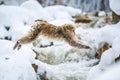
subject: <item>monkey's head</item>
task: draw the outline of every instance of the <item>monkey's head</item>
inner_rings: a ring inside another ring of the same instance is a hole
[[[71,37],[75,36],[75,27],[71,24],[64,24],[63,26],[63,30],[67,33],[69,33],[67,34],[73,36]]]
[[[65,41],[71,39],[75,39],[76,38],[75,35],[75,27],[71,24],[65,24],[60,27],[59,28],[59,33],[63,38]]]

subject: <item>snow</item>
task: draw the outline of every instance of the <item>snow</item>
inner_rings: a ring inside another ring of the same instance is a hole
[[[95,44],[96,42],[96,47],[100,48],[105,42],[109,43],[111,46],[113,42],[116,37],[119,36],[120,32],[119,28],[120,29],[119,25],[120,27],[120,21],[119,23],[112,25],[107,25],[99,30],[96,35]]]
[[[58,20],[49,21],[49,23],[57,26],[62,26],[64,24],[73,24],[74,26],[74,22],[70,20],[62,19],[56,19]]]
[[[106,67],[107,65],[107,67],[112,64],[114,63],[116,58],[119,57],[120,54],[119,45],[120,36],[118,36],[118,37],[114,39],[112,46],[113,47],[105,51],[101,57],[101,59],[99,65],[100,67],[101,65],[101,69],[105,69]]]
[[[53,19],[49,14],[47,11],[43,10],[43,7],[35,0],[27,0],[29,1],[24,1],[26,2],[22,3],[20,7],[22,7],[29,10],[31,14],[32,12],[36,17],[36,19],[45,20],[46,21],[53,20]],[[43,15],[40,15],[41,14]]]
[[[115,73],[119,73],[117,71],[118,69],[116,65],[116,67],[112,67],[110,66],[114,66],[112,65],[116,64],[115,59],[119,57],[120,54],[119,45],[120,36],[118,35],[120,31],[119,32],[119,27],[120,21],[118,24],[110,25],[105,27],[100,30],[101,31],[103,32],[99,35],[103,34],[102,35],[100,38],[98,35],[98,41],[101,37],[101,41],[108,42],[111,46],[112,44],[112,48],[110,48],[104,52],[102,54],[99,64],[91,69],[88,75],[88,79],[86,80],[91,80],[95,79],[91,76],[95,75],[97,76],[95,80],[102,80],[100,79],[104,80],[108,79],[113,80],[119,80],[119,78],[117,74]],[[109,67],[111,67],[111,68],[108,70]],[[110,39],[107,39],[108,38]],[[112,71],[113,70],[115,71]],[[100,75],[101,74],[103,75]],[[110,76],[111,75],[113,76]]]
[[[42,80],[40,76],[44,76],[50,80],[108,80],[106,79],[113,80],[119,80],[119,66],[120,66],[118,62],[115,62],[115,60],[120,54],[119,46],[120,36],[119,37],[120,31],[120,22],[116,24],[109,24],[105,23],[103,19],[104,19],[105,15],[104,12],[99,12],[98,23],[91,27],[85,27],[91,25],[89,24],[78,24],[78,26],[74,23],[74,19],[72,17],[77,15],[81,15],[81,11],[82,10],[71,7],[65,6],[60,5],[50,6],[44,8],[34,0],[30,0],[25,2],[19,6],[11,6],[1,5],[0,8],[0,38],[8,37],[10,37],[13,39],[10,41],[6,40],[2,40],[0,39],[0,45],[2,45],[0,49],[0,80]],[[37,39],[33,44],[23,45],[22,46],[20,50],[13,50],[13,46],[20,36],[24,35],[30,28],[36,19],[44,20],[54,25],[59,26],[63,25],[64,24],[73,24],[75,27],[75,31],[76,35],[82,44],[90,45],[91,49],[79,49],[72,47],[66,43],[64,42],[51,41],[55,44],[54,45],[42,48],[40,47],[41,43],[43,45],[50,45],[51,40],[50,42],[47,38],[47,40],[41,39],[42,36]],[[109,45],[113,46],[112,47],[105,51],[102,55],[99,61],[97,58],[96,60],[95,55],[96,51],[103,46],[106,41]],[[38,67],[37,72],[35,72],[31,64],[35,64],[39,66]],[[35,52],[36,53],[38,58],[36,61],[35,56]],[[7,31],[6,27],[9,27],[10,29],[11,30]],[[100,28],[99,25],[103,25]]]
[[[100,67],[99,66],[99,65],[92,67],[89,73],[88,72],[89,76],[88,75],[87,80],[119,80],[120,79],[119,74],[120,73],[119,70],[120,64],[118,64],[120,63],[116,64],[112,66],[107,67],[106,71],[101,71]],[[93,76],[94,76],[94,77],[93,78]]]
[[[106,15],[107,14],[103,11],[99,11],[98,16],[101,17]]]
[[[27,0],[29,1],[25,1],[25,2],[21,4],[21,8],[22,7],[32,10],[36,11],[37,10],[41,10],[43,7],[35,0]]]
[[[100,69],[104,69],[103,70],[107,68],[109,66],[114,63],[115,57],[116,59],[114,52],[112,48],[110,48],[110,49],[105,51],[102,55],[99,63]]]
[[[84,61],[79,63],[65,63],[57,65],[51,65],[44,63],[42,63],[38,61],[36,61],[36,65],[37,63],[39,67],[38,72],[38,74],[43,74],[46,70],[47,72],[47,74],[46,75],[48,79],[63,80],[71,80],[69,79],[74,80],[76,80],[74,79],[79,80],[80,79],[85,80],[86,76],[86,73],[89,71],[90,67],[86,67],[86,65],[88,65],[95,62],[93,61],[95,60],[93,60],[88,62]]]
[[[69,7],[60,5],[57,5],[53,6],[45,7],[45,10],[49,12],[51,16],[54,16],[55,13],[59,11],[63,11],[68,13],[70,16],[74,16],[79,15],[81,14],[81,10],[80,9],[76,9],[72,7]]]
[[[120,54],[120,53],[117,52],[119,52],[119,48],[120,42],[119,44],[120,36],[116,37],[118,38],[115,38],[112,45],[115,52],[116,53]]]
[[[7,23],[3,25],[7,25],[6,24],[11,26],[13,22],[14,20],[14,22],[18,22],[20,25],[20,23],[23,24],[23,21],[27,23],[31,22],[32,19],[32,21],[36,19],[34,19],[35,17],[35,16],[27,10],[23,8],[16,6],[7,6],[4,5],[0,6],[0,12],[2,13],[2,17],[5,17],[3,18],[2,19],[6,18],[5,19],[9,17],[8,21],[9,20],[11,20]],[[6,22],[4,21],[3,21],[4,23]],[[7,12],[7,13],[6,14],[6,12]],[[26,13],[26,14],[25,15],[25,13]],[[8,14],[9,14],[9,15],[8,16]],[[10,15],[12,16],[9,16]],[[20,15],[20,16],[19,17],[19,15]],[[29,20],[30,20],[30,21],[29,22]]]
[[[106,71],[101,75],[97,78],[93,80],[120,80],[119,74],[120,74],[120,71],[119,73],[120,68],[119,69],[120,65],[120,64],[118,64],[112,67],[108,68],[108,70]]]
[[[1,40],[0,41],[0,45],[4,46],[0,48],[0,62],[1,60],[0,65],[0,71],[1,69],[0,76],[0,80],[10,80],[8,79],[13,80],[23,80],[21,79],[28,80],[36,80],[36,75],[31,65],[33,62],[34,64],[34,59],[35,55],[32,50],[26,47],[24,47],[19,51],[14,51],[13,49],[14,43],[9,41]],[[29,76],[30,75],[32,76]]]
[[[0,20],[1,24],[0,25],[0,29],[1,27],[3,31],[0,32],[4,34],[3,35],[6,35],[1,37],[5,38],[4,37],[6,36],[11,37],[13,37],[13,35],[17,35],[17,36],[11,39],[15,40],[19,37],[20,37],[20,35],[25,34],[22,32],[27,32],[25,31],[29,28],[27,27],[26,26],[25,28],[24,23],[26,23],[26,25],[31,25],[34,21],[36,18],[34,15],[34,14],[31,13],[27,10],[23,8],[16,6],[7,6],[4,5],[0,6],[0,15],[1,13],[0,18],[1,16]],[[8,32],[5,28],[5,27],[9,27],[10,28]],[[19,35],[18,37],[17,33],[19,33]],[[16,34],[13,34],[15,33],[16,31]],[[4,33],[3,32],[4,30]]]
[[[92,67],[88,73],[87,78],[87,80],[92,80],[98,77],[102,72],[99,67],[99,65]]]
[[[109,5],[110,3],[110,7],[112,10],[113,11],[118,15],[120,15],[120,3],[119,5],[120,1],[120,0],[114,0],[116,1],[112,0],[108,0],[110,1]]]
[[[67,12],[63,11],[60,11],[56,12],[54,16],[56,20],[57,19],[61,19],[72,20],[72,18]]]

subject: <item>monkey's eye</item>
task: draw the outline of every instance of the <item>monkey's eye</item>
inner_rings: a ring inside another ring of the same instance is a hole
[[[75,36],[75,30],[73,28],[72,32],[74,33]]]

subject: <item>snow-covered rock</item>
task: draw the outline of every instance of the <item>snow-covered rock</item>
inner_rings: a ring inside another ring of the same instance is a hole
[[[14,43],[9,41],[4,40],[0,40],[0,45],[2,45],[2,47],[0,49],[0,72],[1,70],[0,75],[0,80],[23,80],[21,79],[28,80],[37,80],[36,77],[36,75],[34,69],[32,67],[33,62],[34,64],[34,59],[35,55],[33,51],[27,47],[23,46],[19,51],[15,50],[13,50]]]
[[[51,6],[45,7],[45,10],[49,12],[51,16],[54,16],[55,13],[59,11],[63,11],[67,12],[70,16],[74,16],[79,15],[81,14],[81,10],[79,9],[75,9],[77,8],[63,6],[59,5],[54,5],[56,6]]]
[[[39,4],[37,0],[27,0],[29,1],[25,1],[23,4],[22,3],[20,7],[22,7],[27,9],[32,13],[33,13],[35,17],[36,15],[36,19],[45,20],[46,21],[53,20],[53,19],[49,14],[49,12],[45,11],[43,7]],[[42,14],[42,15],[41,16],[41,14]]]
[[[120,24],[120,21],[119,23],[111,25],[107,25],[99,30],[96,34],[96,35],[95,39],[96,37],[95,42],[97,48],[98,48],[102,47],[105,42],[106,42],[111,45],[112,45],[114,39],[119,36],[120,32],[120,26],[119,28]]]
[[[110,8],[118,15],[120,15],[120,0],[108,0],[110,1],[109,5],[110,3]]]
[[[0,22],[1,21],[3,25],[8,26],[6,25],[11,26],[14,24],[15,26],[15,23],[20,24],[18,25],[26,23],[28,24],[34,21],[36,18],[34,15],[34,14],[31,13],[26,9],[16,6],[6,6],[2,5],[1,7],[0,5],[0,13],[1,17],[0,20],[1,18]]]
[[[120,49],[119,44],[120,46],[119,42],[120,40],[120,36],[119,36],[113,40],[112,48],[109,49],[104,52],[101,57],[99,65],[101,69],[106,69],[106,68],[114,63],[116,58],[119,57],[120,53],[119,47]]]
[[[99,65],[101,70],[104,70],[114,63],[116,57],[115,54],[117,54],[113,52],[115,51],[111,48],[109,49],[104,52],[103,53],[100,60]]]
[[[120,65],[120,64],[118,64],[114,66],[109,68],[108,66],[108,70],[103,73],[93,80],[119,80],[120,80],[120,75],[119,77],[120,71],[119,73],[120,67],[119,69]],[[94,79],[90,79],[92,80]]]
[[[16,6],[7,6],[3,5],[1,6],[0,7],[0,23],[1,21],[0,27],[2,31],[0,32],[2,37],[4,38],[5,36],[12,37],[13,35],[17,35],[18,36],[19,35],[15,34],[16,32],[20,34],[20,35],[24,33],[21,32],[24,32],[29,28],[24,26],[24,25],[28,26],[26,25],[30,25],[35,21],[33,20],[37,19],[35,15],[34,17],[34,14],[30,13],[31,12],[26,9]],[[8,31],[6,28],[7,26],[9,29]],[[15,39],[15,38],[13,39],[14,41]],[[4,34],[3,32],[4,30]],[[17,39],[17,37],[16,38]]]
[[[64,63],[56,65],[51,65],[37,61],[36,62],[37,66],[38,64],[38,73],[36,73],[40,75],[45,74],[45,77],[46,75],[47,79],[54,80],[85,80],[86,79],[86,75],[90,68],[89,65],[93,64],[93,63],[97,61],[94,60],[90,60],[92,61],[85,61],[78,63]]]
[[[63,11],[59,11],[55,13],[54,18],[57,19],[61,19],[72,20],[72,18],[67,12]]]
[[[101,36],[100,38],[98,35],[99,40],[101,37],[101,41],[102,40],[109,43],[109,45],[110,43],[112,47],[107,50],[106,51],[102,53],[102,55],[100,59],[100,61],[98,65],[94,67],[89,71],[88,78],[87,80],[104,80],[108,79],[113,80],[119,80],[119,78],[117,74],[118,74],[117,70],[119,70],[118,67],[120,65],[115,66],[117,67],[111,67],[117,63],[115,62],[118,57],[119,57],[120,53],[119,47],[120,43],[119,42],[120,40],[119,31],[120,33],[119,28],[119,23],[117,24],[107,26],[100,30],[103,31]],[[98,76],[94,78],[95,77],[91,77],[94,75]],[[107,39],[108,38],[110,39]],[[110,76],[111,75],[113,76]]]
[[[74,22],[70,20],[62,19],[56,19],[58,20],[49,21],[48,23],[58,26],[60,26],[64,24],[73,24],[74,26]]]
[[[66,11],[72,16],[82,15],[81,14],[82,11],[79,9],[71,7],[67,6],[69,7],[66,7],[65,11]]]
[[[21,4],[21,8],[22,7],[35,11],[43,9],[43,7],[39,4],[37,0],[29,0],[24,2]]]
[[[93,66],[90,70],[87,75],[87,79],[85,80],[92,80],[98,77],[102,72],[99,66],[100,65],[95,65],[97,66]]]

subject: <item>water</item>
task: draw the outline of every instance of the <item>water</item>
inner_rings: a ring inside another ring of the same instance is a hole
[[[82,11],[93,12],[102,10],[107,12],[110,11],[109,4],[109,0],[60,0],[60,2],[60,4],[67,6],[71,6],[77,8],[82,9]],[[19,5],[23,3],[23,2],[27,0],[1,0],[0,0],[0,4],[2,1],[4,1],[4,4],[9,5]],[[41,4],[45,7],[46,6],[55,5],[56,3],[56,1],[54,0],[37,0],[41,3],[43,3]],[[58,1],[59,1],[59,0],[56,0]]]
[[[82,9],[82,11],[87,11],[91,12],[95,11],[93,12],[103,10],[106,11],[110,11],[109,4],[109,0],[61,0],[61,4],[68,6],[72,6],[73,7]],[[55,0],[46,0],[46,2],[43,2],[43,4],[44,6],[53,5],[55,4]]]

